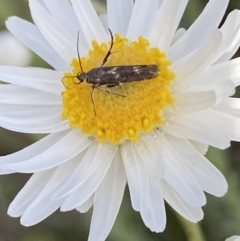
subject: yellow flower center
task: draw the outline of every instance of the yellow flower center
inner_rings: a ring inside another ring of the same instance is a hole
[[[119,34],[116,34],[113,43],[113,48],[107,62],[104,66],[118,66],[151,65],[158,65],[158,69],[157,77],[152,79],[126,82],[114,87],[109,87],[95,86],[94,90],[92,85],[84,81],[81,84],[77,76],[81,71],[78,58],[74,59],[71,64],[72,68],[72,73],[65,73],[63,80],[66,90],[62,93],[63,105],[62,119],[68,119],[71,128],[79,128],[83,134],[94,137],[100,142],[109,142],[113,144],[119,144],[125,140],[136,141],[140,134],[144,132],[149,132],[163,124],[164,120],[163,113],[165,108],[174,103],[169,86],[175,75],[169,68],[171,62],[167,60],[165,54],[157,48],[150,48],[149,43],[146,39],[140,36],[137,41],[132,42],[126,38],[122,38]],[[92,41],[93,48],[86,57],[81,57],[82,70],[86,73],[92,69],[100,67],[104,58],[109,50],[110,42],[99,45],[96,41]],[[116,74],[122,69],[118,68]],[[113,78],[110,82],[115,82]],[[120,84],[122,79],[119,79]]]

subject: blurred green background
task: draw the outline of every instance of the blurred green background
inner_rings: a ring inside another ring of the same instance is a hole
[[[110,241],[152,241],[156,240],[167,241],[194,241],[189,231],[198,229],[203,235],[205,241],[222,241],[235,234],[240,234],[240,164],[239,160],[240,154],[240,144],[236,143],[232,143],[232,147],[225,151],[221,151],[211,148],[207,154],[209,159],[223,172],[229,183],[229,190],[226,196],[222,198],[217,198],[207,195],[208,201],[207,205],[203,208],[205,213],[205,217],[203,221],[197,225],[191,225],[182,219],[167,205],[167,228],[163,233],[157,234],[152,232],[144,226],[139,213],[133,211],[130,202],[128,190],[126,190],[124,200],[122,204],[120,212],[113,228],[107,240]],[[28,180],[29,175],[12,174],[14,175],[0,176],[0,241],[66,241],[78,241],[87,240],[87,238],[90,222],[91,212],[84,214],[80,214],[76,211],[64,213],[56,212],[48,218],[39,224],[28,228],[21,226],[19,220],[10,217],[6,214],[8,206],[18,192]],[[10,132],[0,128],[0,155],[5,155],[21,149],[37,140],[40,136],[27,135]],[[27,0],[0,0],[0,32],[6,28],[4,23],[9,16],[15,15],[31,21]],[[181,27],[188,28],[201,12],[208,1],[206,0],[190,0],[183,19],[181,23]],[[99,14],[106,12],[106,4],[104,0],[95,0],[93,2]],[[226,15],[234,9],[240,9],[240,0],[231,0]],[[32,66],[47,66],[44,62],[32,53]],[[150,2],[152,0],[145,0]]]

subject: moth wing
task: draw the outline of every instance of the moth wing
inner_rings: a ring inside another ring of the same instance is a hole
[[[106,72],[105,73],[105,77],[107,74],[109,78],[113,77],[116,81],[117,82],[123,83],[135,81],[139,81],[143,80],[152,79],[158,76],[158,65],[134,65],[132,66],[116,66],[106,67],[104,68]]]

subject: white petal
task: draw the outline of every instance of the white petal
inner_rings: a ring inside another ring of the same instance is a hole
[[[212,163],[200,153],[186,140],[167,135],[166,137],[173,148],[181,154],[183,159],[185,163],[191,171],[203,190],[215,196],[219,197],[224,195],[227,191],[228,186],[226,180],[222,174],[215,166],[211,164]]]
[[[166,0],[168,1],[164,1],[160,8],[158,12],[158,15],[154,22],[153,26],[149,34],[148,33],[148,38],[151,44],[158,47],[163,51],[166,53],[168,53],[174,35],[179,24],[185,9],[188,2],[188,0]]]
[[[196,113],[192,113],[194,114],[192,116],[196,119],[200,120],[202,123],[207,124],[207,123],[213,127],[223,136],[227,139],[231,140],[240,141],[240,119],[233,116],[227,115],[229,114],[219,112],[214,110],[205,110],[207,111]],[[213,128],[212,133],[214,130]]]
[[[235,55],[239,48],[239,42],[235,42],[235,43],[229,51],[224,53],[215,63],[218,64],[216,63],[221,63],[225,62],[229,60]]]
[[[72,7],[69,1],[67,0],[60,0],[62,1],[56,0],[44,0],[44,3],[47,9],[51,15],[56,21],[58,23],[75,38],[77,33],[79,32],[79,41],[84,45],[86,45],[85,39],[80,27]]]
[[[29,146],[19,151],[5,156],[1,156],[0,159],[0,167],[1,169],[4,165],[14,163],[20,162],[25,160],[33,158],[35,156],[40,154],[49,148],[49,146],[54,145],[57,141],[65,136],[69,131],[64,131],[62,132],[50,134],[40,140]]]
[[[31,204],[26,210],[23,215],[21,221],[22,224],[26,226],[30,226],[35,224],[41,221],[47,217],[57,209],[59,208],[63,201],[64,200],[56,200],[54,201],[49,199],[50,194],[57,189],[62,186],[72,173],[74,170],[78,165],[82,158],[83,154],[81,154],[74,158],[70,161],[58,167],[48,182],[39,194]]]
[[[142,0],[137,0],[134,5],[133,11],[131,17],[126,36],[130,39],[132,40],[136,40],[140,35],[146,36],[152,24],[156,17],[159,4],[159,0],[151,0],[151,4],[150,5],[148,1]]]
[[[37,208],[32,211],[31,209],[28,209],[23,215],[20,220],[21,224],[27,227],[32,226],[40,222],[49,216],[57,210],[60,206],[62,202],[61,200],[58,200],[54,202],[44,202],[37,210]]]
[[[188,168],[185,164],[178,152],[175,151],[159,131],[159,138],[161,141],[161,145],[158,147],[161,148],[166,161],[165,160],[166,168],[164,178],[187,203],[194,208],[204,206],[206,202],[206,198],[201,188],[192,174]]]
[[[42,112],[38,111],[32,106],[25,107],[19,110],[18,106],[14,106],[10,109],[15,109],[16,113],[12,112],[7,116],[0,116],[0,126],[6,129],[19,132],[28,133],[44,133],[44,134],[57,132],[69,129],[69,125],[67,121],[63,121],[61,118],[61,108],[57,106],[46,106],[42,108]]]
[[[186,32],[186,29],[182,28],[179,28],[174,35],[172,41],[171,45],[175,44]]]
[[[38,68],[26,68],[7,66],[0,66],[0,79],[6,82],[34,89],[43,91],[47,93],[50,93],[60,95],[64,88],[63,84],[61,82],[62,77],[63,79],[64,73],[60,72],[48,69]]]
[[[195,92],[177,93],[174,97],[176,109],[177,108],[179,109],[181,113],[198,111],[201,110],[203,110],[210,107],[214,105],[216,101],[216,97],[214,91],[197,91],[199,92]]]
[[[100,186],[96,192],[94,198],[94,206],[91,224],[89,237],[88,241],[104,241],[109,233],[113,225],[118,213],[123,197],[125,187],[126,183],[126,176],[123,164],[122,163],[122,159],[118,158],[113,161],[111,166],[108,172]],[[117,157],[121,157],[118,154]]]
[[[182,85],[186,84],[189,80],[189,79],[193,78],[216,60],[217,55],[222,41],[222,35],[220,31],[221,30],[215,30],[211,35],[207,41],[201,46],[189,55],[173,63],[172,68],[177,77],[177,79],[179,79],[183,82]]]
[[[206,84],[221,83],[221,81],[226,80],[231,80],[235,85],[236,86],[240,85],[240,71],[239,67],[240,63],[240,58],[236,58],[227,62],[219,64],[216,64],[208,68],[198,76],[191,82],[193,86],[194,85],[196,84],[201,85]]]
[[[23,66],[21,67],[27,66],[31,63],[32,59],[32,54],[26,46],[25,46],[16,39],[10,32],[5,30],[1,30],[0,35],[0,56],[5,56],[1,58],[0,59],[0,65],[4,65]]]
[[[6,25],[9,31],[20,41],[34,52],[53,67],[54,69],[61,70],[65,70],[65,71],[70,69],[69,62],[67,65],[51,47],[47,41],[44,38],[36,26],[31,23],[21,19],[17,17],[11,17],[6,21]]]
[[[139,171],[140,180],[141,184],[141,206],[140,213],[144,222],[146,226],[150,228],[151,231],[156,232],[161,232],[165,229],[166,223],[166,215],[163,197],[161,185],[161,181],[162,179],[155,176],[148,172],[141,160],[139,159],[140,160],[136,162],[137,168]]]
[[[10,104],[19,105],[40,105],[38,106],[47,105],[62,105],[62,100],[60,95],[56,95],[29,88],[11,84],[4,84],[0,85],[0,105],[4,103],[5,104]]]
[[[36,25],[37,26],[44,37],[48,42],[51,46],[66,63],[70,64],[75,57],[77,56],[77,35],[78,33],[76,32],[75,38],[71,35],[64,29],[56,23],[43,7],[39,4],[37,0],[29,0],[30,8],[32,16],[33,19]],[[80,53],[83,55],[87,53],[87,51],[82,44],[78,43]]]
[[[35,119],[36,118],[41,118],[47,116],[47,117],[51,115],[51,113],[54,113],[59,115],[60,117],[62,108],[61,106],[48,105],[46,106],[42,106],[22,105],[20,106],[16,104],[0,104],[0,112],[2,116],[5,116],[11,118],[16,118],[23,119],[27,118],[28,119],[32,118],[33,115]]]
[[[76,156],[84,150],[90,144],[90,140],[86,137],[82,136],[81,135],[78,130],[72,130],[60,139],[55,143],[47,148],[46,150],[35,156],[29,159],[19,161],[19,160],[15,163],[8,164],[4,168],[15,171],[15,172],[30,173],[49,169],[60,165],[70,160]],[[68,144],[71,143],[71,145]]]
[[[236,98],[229,98],[227,99],[226,99],[218,105],[213,108],[217,110],[219,111],[236,117],[240,118],[240,99]]]
[[[179,60],[201,46],[210,36],[215,29],[217,29],[223,17],[227,7],[229,0],[211,0],[206,6],[204,10],[191,27],[187,31],[182,38],[173,45],[170,50],[168,57],[173,61]]]
[[[102,181],[106,175],[111,162],[106,162],[104,165],[104,163],[100,165],[92,175],[84,182],[74,191],[69,194],[70,195],[65,198],[63,205],[61,207],[61,211],[69,211],[74,209],[81,205],[82,205],[90,198],[100,185]]]
[[[217,102],[214,104],[216,105],[221,102],[228,98],[230,96],[234,95],[236,91],[234,83],[228,80],[224,81],[221,82],[223,83],[216,84],[211,86],[211,87],[214,91],[216,95]]]
[[[81,185],[89,178],[92,176],[94,178],[95,173],[98,169],[100,173],[106,173],[109,168],[112,161],[117,150],[117,147],[104,143],[103,144],[93,141],[89,147],[88,148],[87,152],[79,165],[70,177],[61,188],[54,193],[52,194],[51,198],[54,199],[58,199],[66,196],[75,190]]]
[[[209,146],[208,144],[207,146],[207,144],[192,140],[188,140],[194,147],[195,148],[203,155],[205,155],[207,153]]]
[[[91,48],[92,46],[92,41],[95,40],[101,43],[109,41],[110,39],[107,34],[103,27],[95,10],[94,9],[90,0],[78,1],[80,0],[72,0],[71,2],[76,16],[77,16],[79,23],[81,27],[87,43],[88,47]],[[81,55],[86,54],[81,52]]]
[[[100,20],[106,32],[110,31],[108,29],[108,18],[107,14],[101,14],[99,17]]]
[[[195,85],[192,84],[185,90],[190,91],[214,91],[215,93],[216,100],[215,105],[219,104],[220,103],[230,96],[234,95],[235,93],[235,85],[232,81],[228,80],[222,80],[221,82],[217,83],[204,82],[202,83],[200,82],[195,84]]]
[[[125,142],[121,147],[121,152],[126,172],[130,194],[132,206],[135,211],[140,211],[141,207],[141,191],[140,186],[141,188],[140,178],[139,174],[140,172],[137,168],[136,162],[139,160],[131,144],[127,142]]]
[[[93,205],[94,200],[94,196],[92,195],[86,202],[76,208],[76,210],[80,212],[81,213],[85,213],[89,211],[89,210]]]
[[[224,36],[223,43],[221,47],[221,54],[220,58],[215,63],[219,63],[227,61],[231,59],[232,57],[237,51],[240,45],[240,12],[239,10],[235,10],[229,14],[225,22],[221,28],[222,29],[220,29]]]
[[[237,235],[233,236],[225,240],[226,241],[240,241],[240,236],[235,236]]]
[[[204,215],[202,209],[200,208],[194,208],[192,207],[183,200],[179,195],[167,182],[163,180],[162,182],[163,194],[165,199],[169,204],[176,211],[185,218],[192,222],[196,223],[201,220],[202,220]]]
[[[212,146],[222,149],[227,148],[230,144],[230,139],[224,134],[226,129],[222,130],[223,126],[219,121],[219,119],[210,119],[207,113],[205,114],[203,118],[199,119],[199,117],[194,117],[192,112],[191,115],[175,115],[174,119],[170,120],[164,128],[165,132],[177,137],[185,139],[189,139],[205,143]],[[208,118],[205,120],[204,122],[204,118]],[[223,127],[226,128],[226,126]]]
[[[27,183],[23,188],[17,195],[13,201],[10,205],[8,209],[8,214],[13,217],[20,217],[42,190],[51,177],[55,170],[56,169],[53,169],[42,172],[33,174],[32,176]]]
[[[157,145],[156,141],[152,136],[147,134],[146,136],[142,136],[137,142],[133,143],[133,145],[142,160],[144,164],[146,169],[151,173],[151,175],[161,178],[163,175],[165,170],[165,166],[162,154]]]
[[[127,30],[132,12],[133,6],[133,0],[107,0],[107,12],[109,27],[110,30],[114,33],[118,32],[119,33],[123,36],[126,36]]]

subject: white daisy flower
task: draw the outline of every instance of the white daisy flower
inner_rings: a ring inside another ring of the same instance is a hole
[[[197,222],[203,218],[202,206],[206,204],[205,192],[218,197],[223,196],[227,190],[227,183],[222,174],[204,157],[209,145],[222,149],[228,148],[231,140],[240,141],[240,99],[231,98],[240,79],[240,59],[230,60],[240,45],[240,12],[236,10],[231,13],[221,28],[218,28],[228,4],[229,0],[211,0],[198,18],[188,30],[177,29],[187,4],[187,0],[148,0],[107,0],[107,15],[98,17],[90,1],[71,0],[71,4],[66,0],[28,0],[34,24],[15,17],[10,18],[7,22],[7,27],[17,38],[51,65],[55,70],[35,68],[24,68],[5,66],[0,67],[0,79],[8,83],[0,86],[0,125],[6,129],[27,133],[48,133],[49,135],[32,145],[16,153],[0,158],[0,173],[5,174],[17,172],[34,174],[9,206],[8,214],[14,217],[21,217],[21,223],[26,226],[34,225],[47,217],[56,210],[67,211],[76,209],[81,213],[87,212],[93,205],[93,213],[89,237],[89,241],[100,241],[105,240],[113,225],[121,204],[126,183],[128,183],[133,208],[140,213],[145,225],[155,232],[162,232],[166,225],[165,201],[182,216],[193,222]],[[114,78],[107,79],[106,75],[100,79],[92,72],[110,70],[110,74],[114,74]],[[102,70],[101,66],[111,44],[111,36],[108,27],[113,34],[113,47]],[[130,74],[123,72],[123,68],[113,68],[112,66],[129,66]],[[78,60],[77,43],[77,34],[79,34],[78,48],[81,58]],[[114,87],[102,87],[102,83],[117,85]],[[142,65],[140,78],[136,65]],[[82,83],[82,71],[88,74]],[[142,75],[150,78],[142,81]],[[100,81],[99,84],[92,85],[94,81]],[[93,68],[101,68],[89,73]],[[135,77],[140,81],[132,81]]]
[[[225,240],[228,241],[240,241],[240,236],[233,236],[227,239]]]

